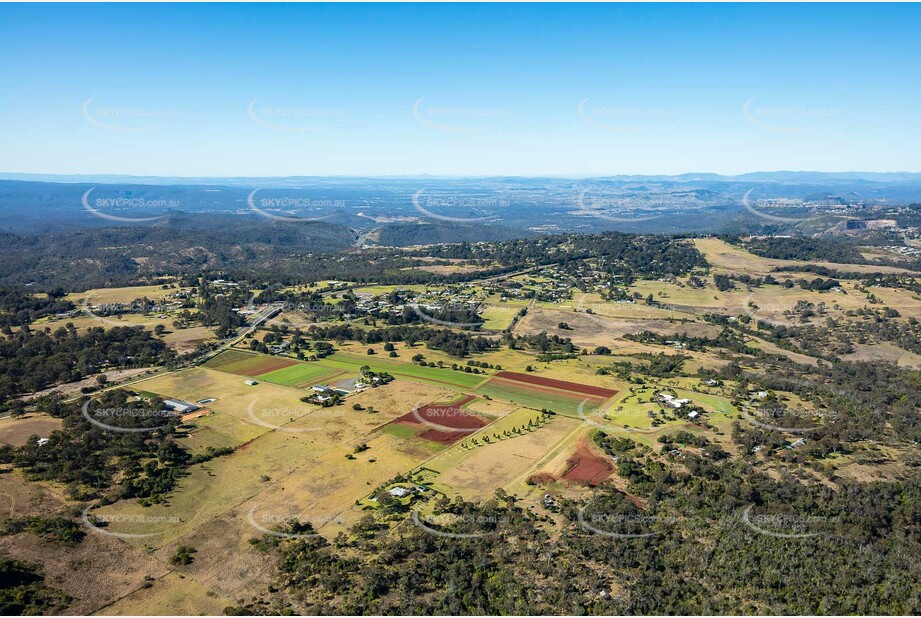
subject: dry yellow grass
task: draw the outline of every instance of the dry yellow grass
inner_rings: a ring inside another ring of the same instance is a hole
[[[716,238],[701,238],[693,241],[698,250],[703,253],[715,272],[730,272],[736,274],[749,274],[757,276],[762,276],[771,272],[777,266],[801,266],[807,264],[813,264],[836,270],[847,272],[856,272],[911,273],[904,269],[885,266],[844,264],[820,261],[816,262],[803,262],[759,257]]]
[[[192,403],[205,398],[215,397],[216,401],[205,404],[208,409],[234,416],[239,419],[253,424],[271,427],[281,425],[319,408],[299,401],[307,392],[260,381],[256,386],[245,385],[245,377],[206,368],[198,367],[162,375],[138,382],[132,387],[139,390],[153,392],[164,397],[181,399]]]
[[[193,577],[184,576],[174,572],[152,582],[150,587],[143,587],[97,612],[98,615],[128,616],[142,616],[221,615],[226,607],[234,605],[231,600],[207,589]]]
[[[76,546],[70,547],[48,542],[31,533],[0,536],[0,552],[4,557],[41,565],[46,584],[67,594],[73,599],[66,612],[73,615],[89,615],[142,587],[146,576],[163,577],[170,569],[149,555],[128,546],[115,537],[90,533]],[[71,517],[72,503],[67,503],[62,497],[64,487],[57,485],[25,481],[19,471],[0,475],[0,521],[8,517],[51,516]]]
[[[39,413],[35,413],[16,418],[7,417],[0,420],[0,443],[15,446],[23,446],[31,436],[47,437],[53,431],[62,427],[62,420]]]
[[[460,495],[467,499],[483,499],[491,497],[496,489],[513,484],[519,477],[524,478],[536,463],[543,459],[574,431],[583,427],[582,421],[556,415],[550,423],[538,429],[517,437],[470,449],[468,455],[450,466],[435,479],[435,486],[446,493]],[[440,467],[437,459],[429,463],[435,470]],[[485,431],[487,435],[491,433],[487,427]]]
[[[671,334],[684,332],[696,336],[714,336],[720,332],[720,328],[712,325],[685,321],[671,321],[650,316],[653,319],[629,319],[613,318],[602,315],[534,308],[516,325],[515,335],[533,335],[544,331],[550,334],[570,338],[577,346],[591,350],[599,346],[606,346],[616,351],[624,344],[622,337],[626,334],[634,334],[647,330],[664,334]],[[557,328],[560,322],[566,322],[571,328],[566,330]]]
[[[109,303],[127,303],[139,298],[157,299],[162,298],[179,290],[181,288],[170,288],[164,289],[159,284],[149,286],[141,286],[93,289],[82,292],[67,295],[66,299],[78,305],[88,302],[92,304]]]

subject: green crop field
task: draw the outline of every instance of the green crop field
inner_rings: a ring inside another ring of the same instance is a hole
[[[335,370],[315,362],[307,362],[265,373],[259,376],[263,380],[281,385],[302,388],[325,381],[340,374],[341,370]]]
[[[583,411],[587,413],[594,410],[600,406],[600,401],[596,398],[588,398],[582,395],[551,392],[534,388],[525,384],[517,384],[506,380],[493,379],[478,387],[475,392],[479,395],[487,395],[496,399],[508,401],[533,409],[548,409],[563,415],[577,416],[580,404],[585,401]]]
[[[461,389],[474,389],[488,377],[484,375],[470,374],[449,369],[434,368],[380,359],[375,356],[359,356],[340,352],[321,360],[317,364],[330,368],[354,372],[358,372],[362,366],[366,365],[370,367],[372,371],[386,372],[396,377],[441,386],[453,387]]]

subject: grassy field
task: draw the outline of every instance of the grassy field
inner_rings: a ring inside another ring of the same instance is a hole
[[[503,306],[489,306],[483,311],[482,316],[485,321],[483,328],[490,330],[504,330],[510,326],[520,309],[519,307]]]
[[[424,467],[442,471],[434,480],[433,488],[449,495],[460,495],[467,499],[485,499],[492,496],[496,488],[509,486],[526,478],[533,468],[573,432],[582,428],[583,424],[575,419],[557,416],[544,426],[513,438],[499,441],[488,445],[467,449],[457,445],[426,463]],[[527,423],[528,412],[522,412],[520,419],[513,417],[507,422],[522,420]],[[493,427],[486,427],[490,435]]]
[[[413,405],[456,398],[452,391],[414,382],[396,382],[349,397],[367,409],[358,411],[344,405],[328,409],[315,409],[274,430],[251,427],[229,415],[198,418],[201,428],[184,440],[200,442],[194,448],[203,448],[205,437],[215,445],[220,435],[228,443],[251,439],[233,453],[191,468],[167,503],[144,508],[134,501],[124,501],[101,508],[99,513],[123,519],[110,525],[108,531],[153,536],[125,539],[132,546],[151,549],[157,558],[166,561],[179,543],[197,548],[195,562],[181,571],[221,597],[236,599],[241,592],[269,584],[272,565],[247,542],[263,533],[253,522],[270,529],[290,516],[311,522],[329,538],[363,516],[353,504],[370,493],[382,480],[407,472],[440,452],[444,446],[383,430],[383,425],[411,410]],[[153,593],[132,595],[126,599],[124,608],[137,608],[160,602],[171,608],[176,601],[169,587],[157,592],[155,582]],[[189,598],[206,609],[209,605],[195,593]],[[199,369],[203,373],[235,378],[212,370]],[[297,393],[292,389],[268,385],[275,390]],[[365,444],[370,448],[355,454],[358,444]],[[227,401],[226,393],[217,401]]]
[[[198,418],[190,423],[193,427],[188,436],[181,439],[181,445],[192,453],[195,454],[205,451],[208,447],[219,448],[229,447],[234,448],[251,441],[268,432],[271,428],[254,424],[229,414],[219,413],[213,413]]]
[[[554,309],[534,308],[516,325],[515,334],[522,335],[544,333],[570,338],[578,346],[591,350],[599,346],[605,346],[616,352],[627,343],[622,338],[624,334],[633,334],[648,330],[661,333],[687,332],[692,335],[719,334],[719,328],[711,325],[693,322],[694,316],[686,313],[674,313],[679,319],[668,319],[658,312],[648,312],[645,317],[627,318]],[[570,328],[565,330],[558,328],[561,322],[568,324]]]
[[[707,260],[714,268],[715,272],[731,272],[737,274],[765,275],[771,272],[777,266],[794,266],[808,264],[800,261],[765,258],[753,254],[715,238],[700,238],[694,240],[695,247],[705,255]],[[851,272],[860,272],[909,273],[910,271],[896,267],[869,265],[842,264],[822,261],[807,263],[823,266],[835,270]]]
[[[274,427],[314,411],[319,408],[299,401],[305,394],[300,390],[264,382],[254,386],[246,385],[244,377],[203,367],[199,367],[163,375],[139,382],[137,388],[166,397],[172,397],[192,402],[211,397],[217,400],[206,404],[207,409],[232,416],[242,421],[256,425]]]
[[[166,297],[180,288],[169,288],[165,289],[160,285],[152,285],[150,286],[140,286],[111,288],[93,289],[78,293],[68,294],[65,298],[78,305],[82,305],[85,301],[91,304],[112,303],[127,303],[139,298],[147,298],[153,300]]]
[[[465,390],[473,389],[488,377],[484,375],[468,374],[463,372],[446,369],[424,367],[406,362],[400,362],[379,358],[378,355],[362,356],[352,354],[345,352],[338,352],[333,355],[320,360],[316,363],[327,368],[357,373],[363,365],[367,365],[374,371],[380,371],[387,372],[396,377],[433,384],[451,386]]]
[[[533,421],[541,415],[533,410],[520,408],[501,419],[466,437],[461,441],[453,445],[425,464],[425,468],[432,470],[440,474],[448,471],[456,465],[470,456],[478,448],[486,448],[490,445],[474,447],[472,443],[473,438],[480,440],[483,435],[492,436],[493,432],[501,435],[503,431],[510,430],[514,427],[526,426],[529,420]]]
[[[314,362],[306,362],[259,375],[260,379],[285,386],[303,388],[329,380],[343,374],[341,370],[334,370]]]
[[[64,317],[48,316],[35,321],[34,324],[55,328],[68,324],[72,324],[76,330],[81,332],[91,328],[112,328],[122,326],[141,326],[150,331],[161,325],[166,329],[161,338],[173,349],[181,353],[187,353],[196,349],[198,343],[203,343],[217,340],[213,327],[197,326],[181,329],[174,328],[175,316],[168,314],[162,318],[153,313],[148,315],[136,314],[127,314],[99,317],[84,315],[73,317]],[[195,313],[194,309],[189,313]]]
[[[0,420],[0,444],[15,446],[25,445],[31,435],[42,437],[48,437],[52,431],[61,428],[62,420],[40,413],[33,413],[17,418],[7,417]]]
[[[230,599],[211,591],[192,577],[187,577],[175,571],[153,582],[149,588],[141,588],[98,612],[99,615],[125,616],[132,615],[144,616],[155,615],[171,616],[186,615],[221,615],[226,607],[234,605]]]
[[[0,553],[6,559],[13,559],[39,565],[47,583],[71,597],[72,601],[64,612],[70,615],[92,615],[143,586],[146,577],[159,578],[164,576],[172,569],[148,554],[136,550],[114,537],[88,532],[82,541],[73,547],[45,540],[34,534],[7,534],[0,536]],[[62,517],[72,521],[74,510],[80,510],[73,500],[67,499],[65,485],[27,481],[19,470],[0,474],[0,520],[12,516]]]

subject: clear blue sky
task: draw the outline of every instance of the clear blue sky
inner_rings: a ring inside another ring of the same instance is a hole
[[[445,174],[450,175],[517,175],[714,172],[735,173],[758,170],[921,171],[921,5],[54,5],[0,5],[0,171],[11,172],[208,176]]]

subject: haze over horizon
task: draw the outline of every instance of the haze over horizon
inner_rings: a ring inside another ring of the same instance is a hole
[[[6,87],[0,97],[0,131],[7,137],[0,164],[8,173],[95,174],[172,177],[411,176],[493,177],[668,175],[691,173],[743,174],[758,170],[921,171],[921,154],[913,146],[919,137],[917,68],[921,55],[912,27],[921,12],[917,5],[836,6],[806,5],[606,5],[244,6],[59,6],[52,13],[42,6],[0,7],[0,75]]]

